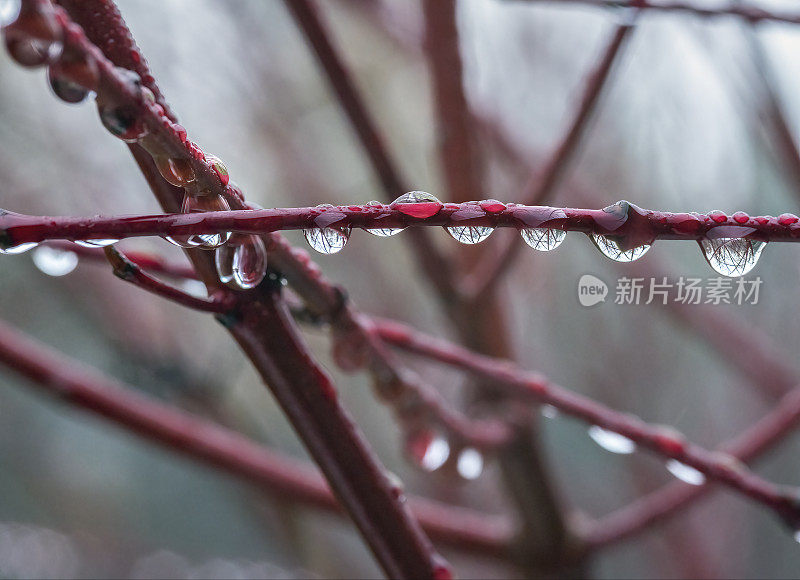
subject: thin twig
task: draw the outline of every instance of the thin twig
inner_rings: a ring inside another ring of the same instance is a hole
[[[104,248],[104,253],[107,260],[113,267],[113,272],[117,277],[146,291],[191,309],[209,313],[222,314],[230,312],[237,302],[233,292],[222,290],[216,292],[213,296],[205,298],[194,296],[158,280],[145,272],[136,264],[112,246]]]

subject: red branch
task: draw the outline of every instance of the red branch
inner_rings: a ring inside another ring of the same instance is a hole
[[[56,239],[69,240],[116,239],[146,236],[176,236],[230,232],[262,234],[279,231],[332,227],[341,230],[355,227],[365,229],[402,228],[423,226],[474,227],[548,228],[602,235],[621,240],[630,248],[660,240],[700,240],[707,237],[728,238],[747,237],[752,240],[794,242],[800,240],[800,220],[792,214],[752,217],[740,211],[728,216],[720,211],[707,214],[663,212],[643,209],[625,202],[600,210],[505,204],[489,200],[458,204],[423,203],[382,205],[378,204],[322,207],[226,211],[186,214],[78,217],[31,216],[9,212],[0,213],[0,248],[11,248],[18,245]]]
[[[342,509],[320,475],[308,465],[283,456],[215,423],[157,401],[123,386],[94,370],[90,370],[0,322],[0,362],[31,381],[34,386],[58,397],[66,403],[106,418],[118,426],[174,451],[228,472],[284,499],[340,514]],[[505,557],[512,527],[505,518],[480,513],[464,508],[453,507],[423,498],[409,497],[409,503],[416,517],[433,538],[445,545],[492,557]]]
[[[321,16],[316,3],[311,0],[285,0],[284,3],[312,48],[327,79],[369,159],[373,169],[378,177],[387,199],[392,200],[407,191],[406,180],[401,176],[398,163],[392,158],[376,123],[370,114],[343,59],[335,45],[333,38]],[[414,233],[411,239],[412,248],[424,272],[441,297],[450,297],[453,291],[452,274],[449,264],[424,232]]]
[[[587,549],[595,551],[609,545],[626,540],[648,529],[653,525],[675,515],[714,489],[712,485],[692,487],[677,482],[666,486],[618,510],[599,520],[590,530],[586,538]],[[745,431],[721,447],[723,451],[744,462],[750,462],[777,444],[795,429],[800,421],[800,386],[784,396],[774,409]]]
[[[235,307],[236,297],[232,292],[222,289],[218,291],[211,297],[206,298],[194,296],[158,280],[145,272],[137,265],[113,247],[106,247],[105,256],[113,267],[113,273],[119,278],[149,292],[188,308],[204,312],[219,314],[229,313]]]
[[[572,115],[570,125],[553,150],[542,171],[533,173],[524,188],[522,198],[526,204],[539,205],[551,200],[577,153],[581,141],[597,108],[602,94],[611,77],[611,73],[619,59],[633,31],[634,20],[639,13],[633,13],[628,21],[617,27],[610,40],[585,82],[581,99]],[[499,282],[514,260],[522,246],[519,240],[511,240],[498,257],[494,255],[487,256],[482,263],[477,266],[466,291],[478,299]]]
[[[757,23],[767,21],[791,24],[800,24],[800,14],[794,13],[783,13],[767,10],[752,6],[743,5],[738,2],[732,2],[727,5],[708,8],[680,0],[526,0],[531,3],[552,4],[579,4],[605,8],[628,8],[632,6],[651,12],[681,12],[704,18],[714,18],[730,16],[739,17],[752,23]]]
[[[786,489],[765,480],[751,472],[729,455],[706,450],[685,440],[683,436],[672,428],[649,425],[634,416],[615,411],[589,399],[553,384],[540,375],[518,369],[513,363],[484,356],[446,341],[422,334],[404,325],[392,321],[374,320],[378,332],[385,341],[403,349],[471,373],[491,383],[510,396],[553,406],[559,410],[584,422],[623,435],[638,445],[664,457],[676,460],[697,470],[707,477],[771,508],[783,519],[800,525],[800,504],[797,499],[797,489]]]

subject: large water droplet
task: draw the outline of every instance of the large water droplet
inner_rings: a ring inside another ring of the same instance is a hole
[[[34,250],[31,257],[34,264],[40,271],[47,275],[57,277],[66,275],[74,271],[79,262],[79,257],[73,252],[47,246],[40,246]]]
[[[444,206],[438,198],[429,193],[421,191],[412,191],[404,194],[392,202],[391,207],[395,208],[400,212],[409,216],[423,219],[433,216]]]
[[[743,238],[736,238],[720,237],[711,239],[705,238],[699,241],[701,249],[709,265],[717,272],[725,276],[734,277],[742,276],[751,271],[756,264],[767,242]]]
[[[236,289],[246,290],[256,287],[263,279],[266,273],[267,263],[267,253],[263,242],[259,236],[248,234],[234,234],[226,244],[216,250],[215,263],[218,275],[221,282]]]
[[[335,254],[342,250],[345,246],[349,238],[351,228],[347,227],[341,228],[328,227],[324,228],[316,228],[304,229],[303,232],[306,240],[313,249],[323,254]]]
[[[61,54],[63,50],[63,43],[60,41],[54,41],[30,37],[16,37],[8,36],[6,39],[6,46],[9,53],[20,65],[28,67],[35,67],[45,65],[55,61]]]
[[[210,164],[213,170],[221,181],[222,185],[228,185],[230,179],[228,169],[222,160],[214,155],[206,154],[205,157],[206,162]]]
[[[156,156],[154,160],[162,176],[167,181],[171,184],[177,187],[185,187],[195,180],[195,174],[189,159],[185,158],[173,158],[165,156]]]
[[[132,106],[123,104],[117,105],[98,102],[98,112],[103,126],[113,135],[128,143],[135,143],[147,134],[147,128],[145,124],[139,117],[138,111]]]
[[[89,248],[93,248],[104,247],[111,245],[120,241],[117,239],[93,239],[89,240],[75,240],[74,243],[81,246]]]
[[[184,236],[175,236],[165,237],[166,240],[180,247],[213,250],[226,243],[231,235],[230,231],[225,233],[203,234]],[[185,194],[181,210],[182,213],[196,213],[218,211],[228,211],[230,207],[223,197],[218,195],[197,196]]]
[[[553,419],[557,418],[560,414],[558,409],[552,405],[548,404],[542,404],[540,410],[542,416],[548,419]]]
[[[698,486],[704,484],[706,480],[704,474],[694,468],[675,460],[670,460],[665,465],[667,469],[673,476],[682,481],[689,484]]]
[[[483,473],[484,463],[483,455],[477,450],[468,446],[462,450],[459,455],[457,460],[456,467],[458,474],[463,478],[469,480],[477,479]]]
[[[88,97],[89,91],[82,86],[63,77],[56,74],[52,66],[48,72],[48,82],[54,94],[59,98],[67,103],[76,104],[80,103]]]
[[[632,454],[636,449],[636,444],[630,439],[615,432],[604,429],[595,425],[588,428],[587,433],[600,447],[612,453],[621,454]]]
[[[558,229],[544,228],[525,228],[520,231],[522,239],[531,247],[539,251],[551,251],[558,247],[564,240],[566,236],[566,231]]]
[[[482,242],[490,236],[494,230],[494,228],[485,226],[450,226],[444,228],[458,242],[466,244],[476,244]]]
[[[401,232],[406,228],[372,228],[363,230],[375,236],[380,237],[391,237]],[[379,202],[374,200],[367,203],[366,205],[371,206],[384,206]]]
[[[591,234],[591,238],[596,247],[607,257],[618,262],[632,262],[640,258],[651,248],[651,244],[644,244],[627,250],[623,250],[619,241],[611,237],[597,234]]]
[[[406,441],[406,452],[411,459],[419,466],[423,469],[430,472],[437,470],[445,464],[450,455],[450,447],[449,443],[445,437],[435,431],[426,429],[417,431],[411,434]]]
[[[0,247],[0,254],[10,255],[14,255],[23,253],[32,249],[38,245],[37,243],[24,243],[8,248],[4,248]]]
[[[0,0],[0,28],[7,26],[15,21],[19,15],[21,7],[21,0]]]

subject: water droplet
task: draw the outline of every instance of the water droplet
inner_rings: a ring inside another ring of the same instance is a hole
[[[557,408],[552,405],[548,404],[543,404],[540,409],[541,415],[548,419],[553,419],[557,418],[560,414]]]
[[[795,541],[795,542],[800,543],[800,530],[798,530],[794,532],[793,537]]]
[[[93,239],[89,240],[75,240],[74,243],[81,246],[89,248],[93,248],[104,247],[111,245],[120,241],[117,239]]]
[[[488,199],[480,202],[479,205],[484,211],[491,214],[495,214],[503,212],[506,208],[506,205],[499,201],[494,199]]]
[[[304,235],[307,242],[314,250],[323,254],[333,254],[337,253],[343,249],[349,239],[351,228],[347,227],[342,228],[327,227],[323,228],[312,228],[303,230]]]
[[[606,256],[611,259],[618,262],[632,262],[640,258],[651,248],[651,244],[643,244],[639,246],[625,250],[623,250],[618,240],[608,236],[595,234],[591,234],[591,238],[596,247]]]
[[[106,103],[101,104],[98,100],[98,110],[101,122],[108,131],[113,135],[128,143],[134,143],[138,141],[147,134],[147,130],[146,126],[138,116],[138,113],[134,107],[122,104],[118,105]]]
[[[85,100],[90,92],[82,86],[56,74],[52,66],[48,72],[48,82],[54,94],[62,100],[68,103],[76,104]]]
[[[40,246],[33,252],[31,257],[34,264],[39,270],[45,274],[56,277],[67,275],[77,268],[79,261],[78,255],[73,252],[47,246]]]
[[[14,255],[23,253],[32,249],[38,245],[37,243],[24,243],[12,247],[6,248],[0,247],[0,254],[9,255]]]
[[[734,221],[735,221],[740,224],[743,224],[749,221],[750,217],[747,213],[739,211],[739,212],[734,213],[732,217]]]
[[[227,243],[216,250],[215,259],[216,269],[221,282],[235,289],[248,290],[257,286],[263,279],[266,274],[267,262],[267,253],[263,241],[257,235],[247,234],[233,234]]]
[[[558,247],[564,240],[566,236],[566,231],[558,229],[542,228],[525,228],[520,231],[522,239],[531,247],[539,251],[551,251]]]
[[[704,474],[694,468],[675,460],[670,460],[665,465],[667,469],[673,476],[682,481],[689,484],[698,486],[703,485],[706,481]]]
[[[717,272],[725,276],[734,277],[742,276],[751,271],[756,264],[767,242],[743,238],[735,238],[722,237],[713,239],[705,238],[698,242],[705,257],[710,266]]]
[[[158,156],[154,159],[159,171],[166,181],[177,187],[185,187],[195,180],[195,174],[193,169],[189,160],[184,158],[172,158],[164,156]]]
[[[180,247],[213,250],[226,243],[231,235],[230,231],[225,233],[203,234],[184,236],[175,236],[165,237],[166,240]],[[224,198],[218,195],[209,195],[197,196],[185,194],[181,210],[182,213],[196,213],[218,211],[228,211],[230,208]]]
[[[458,457],[456,466],[458,474],[463,478],[469,480],[473,480],[478,478],[483,473],[484,463],[483,455],[477,450],[468,446],[462,450]]]
[[[778,216],[778,223],[785,226],[794,224],[794,223],[798,222],[798,218],[795,214],[785,213]]]
[[[223,185],[228,185],[230,179],[227,167],[222,160],[215,156],[210,154],[206,154],[205,157],[206,162],[210,164],[212,168],[217,175]]]
[[[490,236],[494,230],[494,228],[485,226],[450,226],[445,228],[448,233],[458,242],[466,244],[476,244],[482,242]]]
[[[8,36],[6,39],[6,46],[9,53],[16,62],[22,66],[31,67],[42,66],[54,61],[59,57],[63,49],[63,44],[59,41],[53,41],[29,37],[20,37]]]
[[[21,0],[0,0],[0,28],[7,26],[14,22],[19,15],[21,7]]]
[[[602,448],[612,453],[621,454],[632,454],[636,449],[636,444],[631,439],[612,431],[607,430],[595,425],[588,428],[587,432],[591,439]]]
[[[391,237],[401,232],[406,228],[374,228],[370,229],[365,229],[365,231],[369,233],[378,237]],[[365,204],[368,206],[373,206],[382,207],[383,205],[381,202],[373,200]]]
[[[440,211],[443,205],[439,199],[429,193],[421,191],[411,191],[397,198],[390,206],[402,213],[409,216],[422,219],[431,217]]]
[[[718,223],[722,223],[726,221],[727,217],[725,213],[718,210],[714,210],[710,212],[709,211],[708,215],[712,220]]]
[[[420,430],[411,434],[407,439],[405,448],[406,452],[413,461],[424,470],[431,472],[437,470],[445,464],[450,455],[450,446],[447,440],[440,434],[432,430]]]

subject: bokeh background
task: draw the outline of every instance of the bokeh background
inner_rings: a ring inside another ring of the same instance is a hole
[[[0,368],[0,577],[372,577],[380,572],[347,522],[281,502],[227,476],[147,444],[103,421],[45,398],[10,373]],[[617,69],[555,205],[601,207],[623,198],[645,207],[677,211],[737,210],[773,215],[800,210],[800,185],[774,141],[763,81],[768,74],[795,135],[800,127],[800,26],[765,23],[754,29],[735,17],[707,21],[676,14],[643,16]],[[249,199],[267,207],[364,202],[382,197],[365,157],[282,2],[253,0],[119,0],[119,5],[168,100],[195,142],[223,159]],[[699,444],[713,447],[738,433],[768,410],[772,400],[705,340],[656,305],[579,307],[576,281],[587,272],[613,283],[634,271],[605,259],[582,235],[573,234],[555,253],[523,252],[502,286],[518,361],[565,386],[655,423],[673,425]],[[243,357],[213,318],[180,308],[122,283],[103,265],[83,263],[67,277],[46,277],[25,254],[0,258],[0,317],[29,334],[156,397],[215,419],[296,457],[306,456],[295,436]],[[464,0],[458,16],[470,105],[518,150],[522,163],[509,157],[489,130],[480,138],[490,177],[485,197],[518,202],[522,187],[566,128],[586,75],[624,13],[554,2]],[[69,107],[49,93],[43,70],[22,70],[0,51],[0,207],[28,214],[152,213],[159,210],[124,146],[104,132],[91,102]],[[415,188],[438,194],[443,190],[436,149],[429,77],[421,45],[423,30],[418,3],[353,1],[325,1],[321,6],[392,148]],[[791,578],[800,570],[800,547],[772,514],[736,496],[720,491],[675,519],[598,556],[593,570],[598,578],[739,577]],[[453,336],[402,236],[382,240],[357,231],[341,254],[316,257],[323,270],[367,312],[394,317],[436,334]],[[554,480],[568,504],[590,516],[601,516],[672,480],[660,460],[644,454],[615,456],[599,448],[576,421],[561,417],[544,422],[543,439]],[[367,376],[342,374],[331,361],[326,332],[310,329],[306,336],[325,367],[334,375],[346,404],[387,466],[404,480],[407,490],[494,512],[508,511],[492,461],[474,482],[420,471],[403,458],[401,436],[388,411],[370,396]],[[795,314],[800,260],[793,244],[769,244],[754,273],[764,280],[757,306],[715,306],[716,314],[744,325],[753,338],[795,369],[800,320]],[[642,259],[671,277],[714,275],[693,243],[662,242]],[[800,438],[793,436],[757,463],[758,472],[777,482],[800,485]],[[458,405],[464,381],[456,374],[411,360],[424,377]],[[505,577],[514,571],[447,551],[462,577]],[[179,250],[160,240],[135,240],[121,245],[182,259]],[[795,1],[749,2],[778,9],[798,9]],[[450,253],[458,244],[438,231],[435,240]],[[753,34],[763,46],[763,59],[753,58]],[[513,233],[498,230],[488,244]]]

